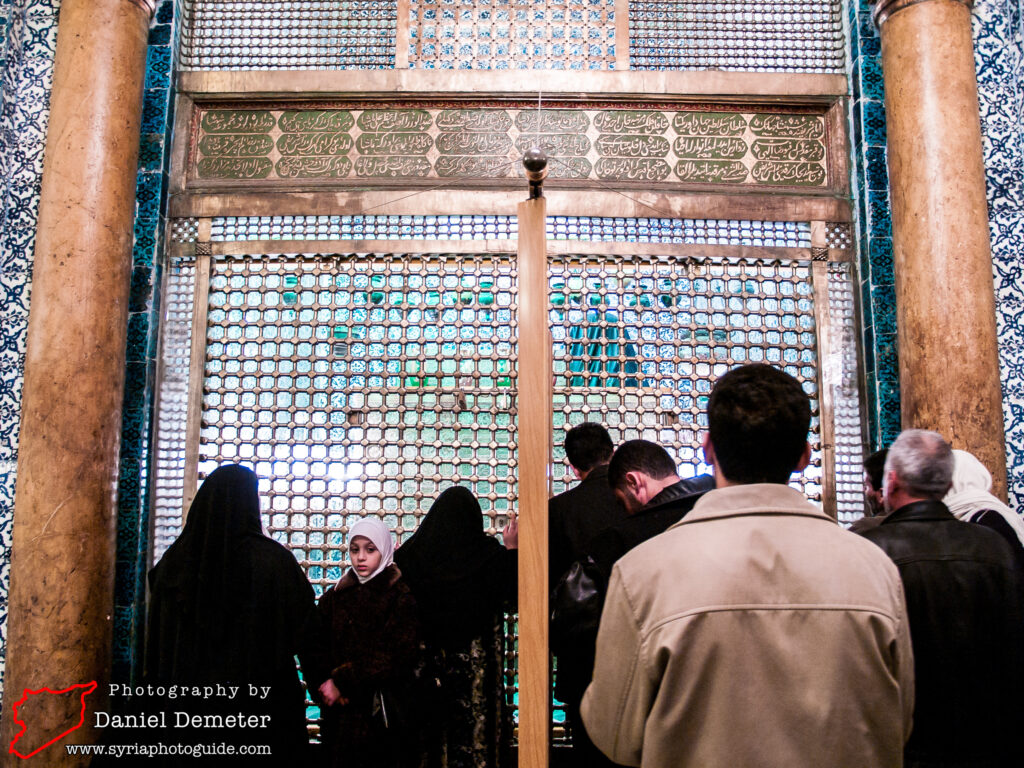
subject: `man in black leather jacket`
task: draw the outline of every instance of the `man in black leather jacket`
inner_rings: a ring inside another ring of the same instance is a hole
[[[690,479],[679,478],[674,461],[662,447],[646,440],[632,440],[622,444],[615,452],[608,467],[608,482],[630,516],[594,535],[586,548],[586,554],[571,565],[554,589],[552,596],[551,646],[558,659],[558,697],[567,704],[567,716],[573,729],[573,742],[577,765],[592,768],[614,765],[591,743],[579,718],[579,704],[591,679],[597,634],[608,583],[614,563],[633,547],[662,532],[685,515],[702,495],[714,486],[713,475],[704,475]]]
[[[991,529],[957,520],[941,501],[951,483],[953,458],[950,447],[938,433],[908,429],[890,447],[884,474],[884,501],[890,512],[880,525],[862,534],[882,548],[898,566],[904,586],[914,655],[916,699],[913,730],[905,750],[905,768],[1009,768],[1024,765],[1019,728],[1024,719],[1024,586],[1009,543]]]
[[[601,424],[585,422],[575,426],[567,432],[564,445],[568,462],[581,482],[574,487],[550,499],[548,503],[549,521],[549,568],[550,584],[553,589],[571,564],[584,557],[593,536],[626,518],[626,512],[613,493],[607,481],[608,467],[614,448],[610,435]],[[579,706],[583,691],[575,681],[584,673],[589,679],[590,669],[581,672],[576,648],[568,647],[556,655],[555,697],[566,704],[566,725],[571,738],[573,763],[584,768],[599,767],[606,759],[590,742],[579,716]]]
[[[549,574],[552,588],[572,563],[581,558],[594,535],[623,520],[627,515],[608,483],[608,465],[614,450],[610,435],[601,424],[586,421],[573,427],[566,434],[564,446],[569,465],[580,482],[572,488],[548,500],[549,527]]]

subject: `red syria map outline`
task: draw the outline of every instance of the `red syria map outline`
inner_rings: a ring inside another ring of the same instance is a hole
[[[24,689],[22,698],[12,705],[14,722],[22,728],[13,738],[9,748],[9,753],[15,754],[24,760],[33,756],[83,725],[85,720],[86,704],[85,697],[96,689],[97,685],[96,680],[88,683],[76,684],[64,689],[57,691],[45,687],[37,690]],[[82,689],[81,698],[82,709],[78,724],[63,732],[39,747],[27,755],[22,754],[16,750],[15,745],[20,738],[27,732],[28,725],[18,717],[18,708],[27,701],[29,695],[35,695],[45,692],[56,695],[68,693],[76,689]]]

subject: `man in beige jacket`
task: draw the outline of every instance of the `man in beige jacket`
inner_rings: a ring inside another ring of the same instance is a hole
[[[600,626],[594,675],[582,703],[582,717],[593,742],[616,763],[654,768],[899,768],[913,712],[913,663],[904,598],[898,572],[880,549],[845,531],[786,482],[809,463],[810,402],[795,378],[767,365],[751,365],[732,370],[717,381],[708,405],[709,434],[703,445],[707,461],[715,467],[716,484],[682,520],[621,558],[614,567]]]

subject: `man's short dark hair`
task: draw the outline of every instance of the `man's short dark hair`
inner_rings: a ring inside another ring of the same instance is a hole
[[[888,449],[882,449],[869,455],[863,462],[863,467],[873,490],[877,492],[882,490],[882,485],[884,477],[884,466],[888,453]]]
[[[811,418],[810,402],[799,381],[783,371],[766,364],[752,364],[735,368],[718,379],[711,393],[708,408],[709,433],[717,468],[727,480],[739,484],[762,483],[787,483],[804,452]]]
[[[644,440],[632,440],[624,443],[615,451],[609,464],[608,481],[611,488],[620,488],[624,485],[626,473],[633,471],[641,472],[657,480],[677,474],[677,466],[665,449],[655,443]]]
[[[585,422],[571,428],[566,434],[564,443],[567,459],[573,467],[581,472],[587,472],[597,465],[607,463],[611,458],[614,447],[608,431],[601,424],[590,422]]]

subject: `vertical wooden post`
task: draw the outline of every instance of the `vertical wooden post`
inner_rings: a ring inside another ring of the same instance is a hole
[[[552,438],[552,346],[547,318],[548,292],[545,222],[546,199],[539,197],[518,204],[518,285],[518,407],[519,513],[520,531],[518,600],[519,614],[519,768],[547,768],[549,753],[551,689],[549,675],[548,625],[548,550],[547,505],[549,494],[550,449]]]

